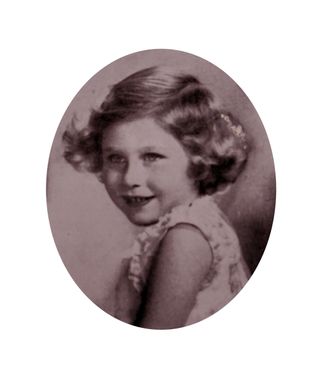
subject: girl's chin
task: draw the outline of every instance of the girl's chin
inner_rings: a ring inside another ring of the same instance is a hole
[[[141,212],[126,211],[125,214],[129,221],[133,224],[139,226],[149,226],[154,224],[158,222],[160,215],[155,212],[152,213],[154,214],[150,214],[150,212],[145,212],[139,211]]]
[[[157,223],[159,219],[159,217],[147,218],[146,216],[145,218],[141,217],[131,217],[127,216],[127,217],[131,223],[137,226],[149,226]]]
[[[160,217],[161,212],[157,205],[156,206],[155,200],[152,200],[144,206],[132,207],[134,206],[122,206],[121,209],[131,223],[138,226],[149,226],[157,223]]]

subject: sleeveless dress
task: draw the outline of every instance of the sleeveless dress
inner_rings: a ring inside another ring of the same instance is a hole
[[[213,196],[205,196],[196,199],[190,204],[177,206],[160,218],[156,224],[149,226],[138,235],[133,245],[124,256],[122,262],[122,270],[116,290],[116,304],[113,315],[124,322],[133,323],[141,300],[141,295],[146,284],[150,267],[159,247],[160,243],[165,236],[169,229],[181,223],[188,224],[198,228],[210,246],[212,257],[211,265],[199,289],[194,306],[190,313],[185,325],[193,324],[212,315],[229,302],[242,288],[248,279],[237,235],[222,212],[214,201]]]

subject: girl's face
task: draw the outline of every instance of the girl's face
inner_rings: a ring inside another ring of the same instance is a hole
[[[180,143],[170,134],[165,131],[152,118],[143,118],[132,121],[125,122],[109,127],[104,133],[102,142],[103,160],[102,180],[112,200],[123,212],[131,222],[137,225],[149,225],[157,222],[160,217],[176,205],[187,203],[195,199],[198,194],[194,182],[187,175],[187,170],[189,166],[189,159]]]

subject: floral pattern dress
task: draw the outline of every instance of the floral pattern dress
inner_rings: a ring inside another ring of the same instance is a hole
[[[194,306],[190,313],[185,325],[195,323],[215,313],[225,305],[242,289],[248,278],[243,261],[237,235],[215,202],[212,196],[206,196],[197,199],[190,204],[177,206],[160,218],[157,223],[148,227],[138,235],[132,247],[124,257],[122,261],[122,273],[116,291],[116,306],[114,312],[115,317],[128,323],[133,323],[141,299],[141,295],[147,282],[148,275],[153,258],[156,256],[159,246],[169,229],[181,223],[191,225],[199,229],[210,245],[212,257],[211,265],[199,289]]]

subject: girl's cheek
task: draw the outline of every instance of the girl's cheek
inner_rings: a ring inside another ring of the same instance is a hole
[[[165,166],[161,164],[162,165],[158,164],[160,165],[154,166],[150,169],[149,175],[150,179],[161,180],[161,182],[172,182],[175,177],[176,179],[176,175],[177,177],[174,167],[170,166]]]
[[[159,174],[166,173],[169,171],[170,171],[171,166],[170,166],[166,163],[163,161],[159,162],[151,163],[148,167],[149,172],[153,174],[154,173]]]
[[[105,184],[108,185],[112,185],[116,184],[120,182],[120,177],[121,179],[119,172],[117,172],[111,169],[105,169],[103,173],[103,179]]]

